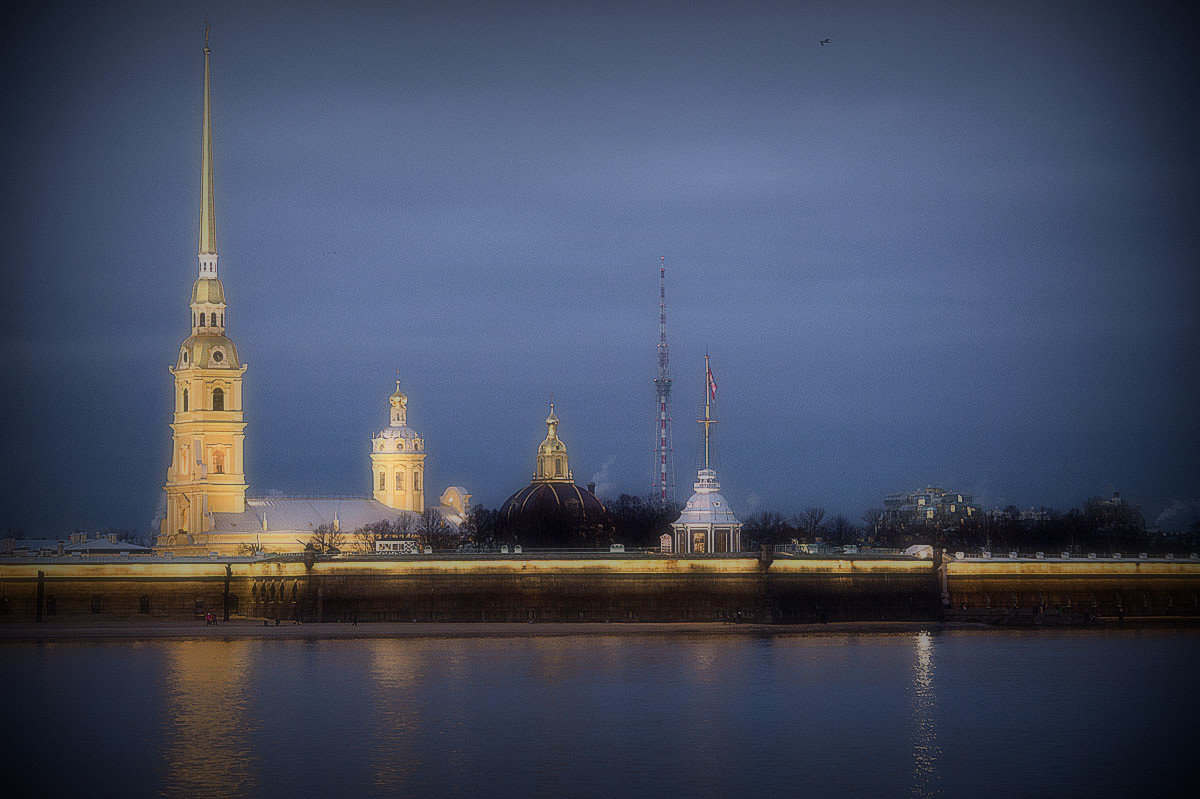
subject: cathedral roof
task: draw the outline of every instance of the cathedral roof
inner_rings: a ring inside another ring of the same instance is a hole
[[[341,531],[347,533],[371,523],[396,520],[401,517],[409,517],[415,527],[421,517],[419,513],[389,507],[374,499],[353,497],[343,498],[310,498],[266,497],[262,498],[247,498],[245,511],[241,513],[212,513],[213,533],[291,532],[308,534],[322,524],[332,524],[336,516]],[[456,515],[453,508],[433,507],[447,521],[452,523]]]
[[[591,491],[569,482],[536,482],[517,491],[501,506],[500,515],[503,520],[510,521],[538,516],[550,516],[565,512],[580,521],[599,521],[607,514],[603,504]]]

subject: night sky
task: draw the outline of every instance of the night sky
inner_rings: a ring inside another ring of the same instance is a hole
[[[460,483],[491,508],[528,481],[552,394],[578,483],[596,480],[601,496],[650,491],[659,256],[667,256],[677,494],[686,500],[696,464],[705,349],[719,383],[717,461],[724,492],[738,513],[823,506],[854,519],[888,493],[935,483],[993,505],[1072,507],[1116,489],[1166,527],[1200,507],[1200,233],[1197,10],[1187,3],[1005,2],[803,3],[156,3],[35,3],[4,11],[1,248],[8,285],[0,295],[3,371],[0,527],[40,534],[122,527],[150,530],[170,457],[171,363],[189,330],[188,297],[197,269],[203,19],[210,15],[219,269],[230,305],[227,326],[247,369],[247,472],[252,494],[367,494],[369,434],[387,424],[386,398],[400,369],[412,425],[427,438],[429,489]]]

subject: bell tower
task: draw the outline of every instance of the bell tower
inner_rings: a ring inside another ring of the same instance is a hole
[[[199,267],[189,305],[191,334],[181,345],[175,364],[169,369],[174,379],[175,408],[172,421],[172,457],[164,487],[168,503],[155,548],[177,549],[207,545],[207,534],[212,528],[212,513],[240,513],[245,510],[244,429],[242,382],[247,365],[240,363],[234,343],[226,336],[226,303],[222,284],[218,276],[213,178],[208,30],[206,26],[204,56],[200,229],[198,253]]]
[[[424,440],[415,430],[407,425],[407,397],[400,389],[400,382],[397,378],[395,391],[389,396],[389,425],[373,436],[371,444],[371,458],[373,498],[391,508],[422,513],[425,508],[424,498],[425,462]]]

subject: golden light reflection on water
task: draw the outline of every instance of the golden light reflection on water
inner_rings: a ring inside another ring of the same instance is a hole
[[[938,743],[935,716],[935,674],[934,643],[932,635],[926,631],[916,634],[912,690],[912,785],[910,793],[913,797],[932,797],[941,795],[939,775],[937,769],[941,749]]]
[[[247,712],[248,682],[251,672],[251,652],[256,642],[245,640],[184,640],[167,643],[168,681],[164,691],[167,707],[163,751],[163,795],[189,797],[248,795],[255,793],[255,755],[245,740],[253,714]]]
[[[379,639],[365,642],[370,652],[370,683],[372,691],[372,708],[369,728],[380,733],[371,754],[374,785],[384,793],[396,795],[403,792],[411,778],[412,767],[423,755],[413,743],[423,724],[420,704],[416,690],[426,679],[428,648],[415,648],[406,642],[392,639]]]

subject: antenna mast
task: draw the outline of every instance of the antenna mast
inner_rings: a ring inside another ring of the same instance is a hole
[[[671,421],[669,407],[672,382],[669,371],[669,353],[667,339],[665,294],[665,255],[660,260],[660,299],[658,355],[658,372],[654,381],[657,401],[654,481],[653,485],[660,504],[675,503],[675,493],[671,439]]]

